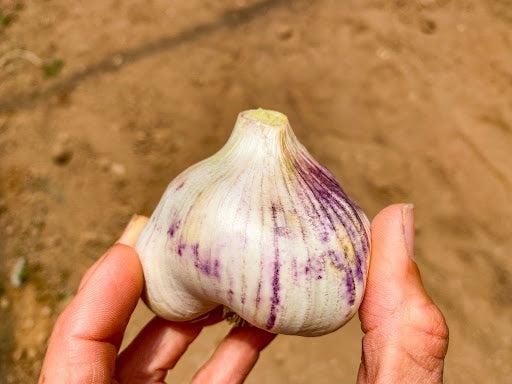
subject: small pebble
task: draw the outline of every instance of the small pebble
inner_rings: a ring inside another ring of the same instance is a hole
[[[33,347],[31,347],[27,349],[27,357],[31,360],[33,360],[37,355],[37,350]]]
[[[0,300],[0,309],[7,309],[9,307],[10,303],[10,302],[6,297],[2,297]]]
[[[120,66],[123,64],[124,60],[123,56],[120,54],[116,54],[112,59],[112,64],[119,67]]]
[[[52,159],[55,164],[61,166],[67,165],[73,157],[73,153],[72,149],[68,147],[69,146],[64,143],[58,143],[53,147],[52,152]]]
[[[41,309],[41,315],[45,317],[49,317],[51,315],[51,311],[52,312],[50,307],[48,306],[43,306]]]
[[[21,360],[25,352],[24,349],[18,348],[13,353],[12,357],[13,361],[17,362]]]
[[[286,40],[290,39],[293,35],[293,30],[290,26],[282,25],[284,26],[280,26],[277,31],[277,37],[282,40]]]
[[[390,52],[384,48],[380,47],[382,48],[377,49],[376,53],[377,57],[378,57],[383,60],[386,60],[390,58]]]
[[[11,272],[10,279],[11,285],[12,285],[16,288],[20,288],[26,280],[27,276],[27,261],[25,257],[19,257],[16,262]]]
[[[119,163],[112,163],[110,167],[111,173],[116,176],[121,178],[125,176],[126,172],[126,169],[124,165]]]

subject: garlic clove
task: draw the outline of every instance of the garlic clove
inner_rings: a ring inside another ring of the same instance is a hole
[[[348,321],[357,310],[364,292],[370,253],[369,221],[359,207],[349,199],[329,171],[316,162],[295,136],[285,115],[278,112],[258,109],[240,113],[229,140],[217,153],[187,169],[171,182],[138,241],[136,248],[141,258],[146,282],[146,302],[157,315],[173,321],[191,320],[220,305],[224,305],[252,325],[276,333],[315,336],[332,332]]]

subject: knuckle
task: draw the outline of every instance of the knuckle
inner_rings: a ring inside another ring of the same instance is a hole
[[[420,306],[415,307],[411,314],[409,325],[416,336],[418,341],[421,341],[422,347],[427,354],[438,359],[443,359],[445,356],[447,351],[449,338],[449,330],[445,318],[440,310],[433,302],[430,301]]]
[[[449,331],[447,323],[444,316],[438,307],[433,302],[429,301],[412,307],[409,312],[409,323],[417,330],[435,337],[442,339],[448,339],[449,335]]]
[[[433,303],[429,304],[425,311],[426,311],[428,322],[428,328],[431,333],[436,336],[443,339],[448,339],[449,335],[449,330],[444,316],[438,307]]]

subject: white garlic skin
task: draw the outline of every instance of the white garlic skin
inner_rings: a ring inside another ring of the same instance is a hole
[[[230,138],[220,151],[186,170],[170,183],[136,245],[144,269],[146,302],[157,315],[170,320],[185,321],[196,318],[219,305],[224,305],[252,325],[274,333],[309,336],[322,335],[336,330],[348,321],[358,309],[364,292],[370,253],[369,224],[365,215],[345,194],[330,172],[316,162],[296,138],[285,116],[277,112],[258,109],[240,113]]]

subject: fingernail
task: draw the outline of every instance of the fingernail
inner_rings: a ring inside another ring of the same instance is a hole
[[[407,253],[411,259],[414,259],[414,208],[413,204],[405,204],[402,208],[402,219],[403,231]]]
[[[126,227],[123,233],[117,242],[126,245],[131,246],[135,245],[139,236],[147,221],[146,217],[138,215],[133,215],[130,221]]]

